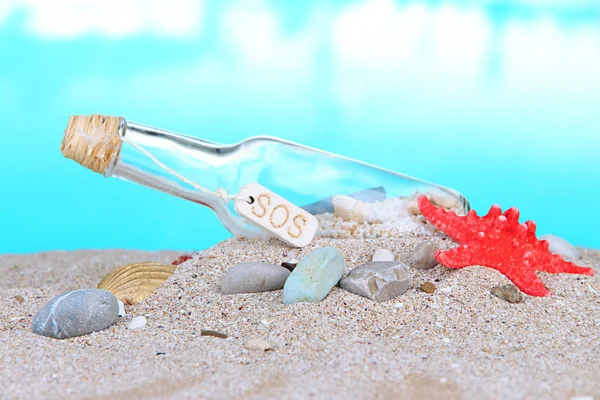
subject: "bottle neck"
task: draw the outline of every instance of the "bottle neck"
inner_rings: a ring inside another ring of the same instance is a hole
[[[230,207],[226,198],[222,193],[227,193],[227,189],[222,189],[222,178],[232,168],[231,163],[235,152],[235,148],[192,137],[171,132],[123,120],[119,132],[122,141],[120,150],[110,166],[104,172],[104,177],[115,177],[140,184],[169,194],[204,205],[213,209],[233,234],[247,234],[247,226],[243,219],[227,211]]]
[[[216,166],[223,164],[225,156],[222,145],[208,141],[171,132],[123,120],[118,133],[123,141],[120,150],[110,166],[104,172],[105,177],[111,176],[129,180],[183,197],[189,190],[211,193],[216,192],[216,187],[202,187],[196,179],[199,170],[212,170]],[[204,174],[201,182],[204,186],[211,181]]]

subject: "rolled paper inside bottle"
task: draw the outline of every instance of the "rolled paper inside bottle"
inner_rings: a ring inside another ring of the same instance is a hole
[[[375,187],[373,188],[367,189],[349,194],[347,195],[351,198],[365,202],[384,201],[387,197],[384,187]],[[303,209],[314,215],[325,213],[334,213],[333,196],[330,196],[320,201],[302,206]]]
[[[77,115],[79,116],[71,116],[61,145],[61,151],[64,156],[95,172],[103,174],[110,165],[118,156],[121,149],[122,143],[119,133],[119,130],[124,121],[121,117],[113,117],[94,114],[89,116]]]

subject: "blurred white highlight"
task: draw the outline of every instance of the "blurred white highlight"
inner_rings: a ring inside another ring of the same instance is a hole
[[[101,1],[89,0],[1,0],[0,5],[0,24],[14,12],[23,12],[25,16],[25,27],[32,35],[54,38],[71,38],[88,34],[94,34],[115,37],[124,37],[144,33],[152,33],[160,36],[180,38],[197,36],[200,32],[203,4],[202,0],[172,0],[168,1],[152,0],[105,0]]]

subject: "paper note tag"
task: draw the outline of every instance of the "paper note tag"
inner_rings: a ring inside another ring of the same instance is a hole
[[[257,183],[251,183],[244,186],[236,196],[234,207],[237,213],[263,228],[274,234],[286,243],[296,247],[304,247],[312,241],[318,228],[318,221],[314,216]]]

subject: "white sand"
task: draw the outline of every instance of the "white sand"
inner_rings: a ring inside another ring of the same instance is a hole
[[[222,296],[219,292],[220,281],[225,271],[239,261],[267,261],[277,263],[301,258],[318,246],[336,246],[345,254],[347,270],[368,261],[378,247],[388,248],[404,261],[419,238],[408,237],[401,239],[347,240],[319,239],[303,250],[292,250],[274,240],[228,240],[186,262],[151,298],[127,309],[128,316],[109,329],[90,335],[60,341],[34,335],[30,330],[32,315],[47,301],[62,291],[94,286],[112,267],[132,261],[171,261],[177,254],[106,252],[55,253],[26,256],[0,256],[0,398],[208,398],[212,399],[315,398],[371,399],[424,398],[465,399],[566,399],[577,396],[600,396],[600,252],[584,250],[580,264],[595,267],[596,277],[539,274],[555,295],[546,299],[526,296],[523,304],[510,304],[489,294],[492,286],[509,282],[499,272],[477,266],[457,271],[441,268],[414,272],[414,286],[430,280],[439,288],[431,295],[414,288],[391,302],[377,303],[336,288],[322,303],[282,305],[282,292]],[[268,341],[274,350],[263,353],[246,350],[243,344],[252,337]],[[149,320],[146,329],[126,330],[127,322],[135,315],[143,315]],[[226,340],[199,335],[202,329],[213,329],[231,336]],[[451,246],[450,241],[433,238],[443,246]],[[14,295],[25,296],[25,303],[16,302]]]

